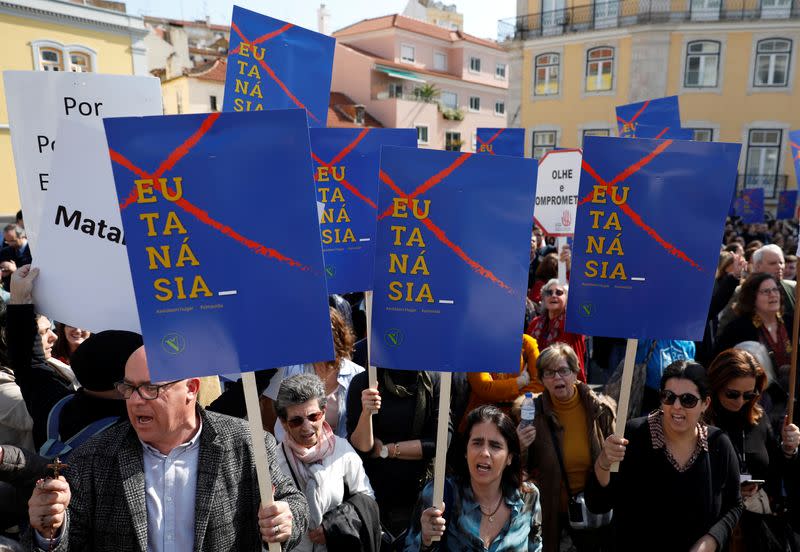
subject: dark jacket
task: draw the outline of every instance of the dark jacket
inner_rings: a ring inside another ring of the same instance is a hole
[[[83,445],[72,454],[66,474],[72,493],[60,542],[53,552],[77,551],[146,552],[148,534],[142,445],[130,423],[125,422],[108,429]],[[195,505],[194,552],[208,551],[261,550],[262,544],[257,521],[257,515],[260,499],[250,434],[245,422],[239,419],[200,410],[202,419]],[[308,506],[305,497],[276,465],[276,442],[270,433],[264,433],[275,501],[288,501],[293,517],[291,538],[284,549],[293,547],[308,528]],[[31,534],[26,533],[26,544],[31,547]]]
[[[326,514],[323,519],[322,525],[325,536],[327,550],[333,551],[340,550],[368,552],[379,552],[381,544],[381,533],[380,516],[377,502],[371,497],[363,493],[356,493],[351,495],[341,504]]]
[[[708,452],[702,451],[687,471],[679,472],[670,463],[663,449],[653,447],[647,416],[632,420],[627,424],[625,436],[629,441],[624,459],[618,473],[612,473],[609,486],[601,487],[593,472],[587,483],[585,494],[587,507],[592,511],[599,513],[614,509],[614,523],[617,535],[617,551],[622,552],[643,550],[671,552],[689,550],[696,541],[708,533],[717,541],[719,550],[724,550],[732,531],[742,513],[738,461],[733,446],[725,433],[714,427],[708,427]]]
[[[550,394],[546,391],[536,398],[537,415],[534,422],[537,437],[528,450],[526,467],[529,475],[541,492],[542,522],[542,539],[544,552],[558,552],[560,539],[559,514],[561,495],[564,483],[547,420],[550,419],[554,425],[558,441],[557,446],[562,448],[564,430],[554,409]],[[595,394],[587,385],[579,382],[576,386],[587,417],[589,432],[587,436],[590,447],[591,458],[593,464],[601,450],[606,437],[614,431],[616,404],[610,397]]]

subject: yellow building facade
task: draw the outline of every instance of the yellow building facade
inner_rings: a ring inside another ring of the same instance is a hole
[[[679,94],[683,127],[694,129],[695,139],[742,143],[739,187],[764,187],[768,203],[780,190],[796,188],[788,131],[800,129],[800,78],[797,61],[800,45],[800,2],[796,0],[733,0],[618,0],[579,5],[571,0],[533,0],[518,3],[526,13],[500,23],[500,33],[512,54],[511,73],[521,76],[510,99],[509,126],[526,127],[526,154],[538,157],[552,147],[580,147],[586,135],[617,136],[616,105]]]
[[[8,0],[0,3],[0,67],[0,71],[13,70],[83,71],[104,73],[147,75],[146,58],[143,42],[146,32],[142,18],[129,15],[122,11],[52,0]],[[20,207],[3,83],[0,78],[0,217],[13,216]],[[124,4],[105,1],[102,5],[124,9]]]

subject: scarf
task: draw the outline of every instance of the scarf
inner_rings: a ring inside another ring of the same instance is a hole
[[[396,384],[391,377],[389,370],[383,370],[382,379],[385,391],[399,398],[416,397],[415,411],[411,429],[411,437],[416,438],[421,436],[423,427],[425,422],[430,416],[430,402],[433,398],[433,387],[430,375],[424,371],[417,372],[415,396],[404,386]]]
[[[327,422],[323,422],[321,434],[316,444],[309,448],[299,444],[292,438],[291,433],[287,431],[283,442],[289,450],[291,454],[286,455],[292,469],[298,480],[298,487],[302,489],[306,488],[309,480],[312,476],[311,466],[322,461],[326,457],[332,454],[335,448],[335,437],[331,428]]]
[[[533,322],[533,330],[529,333],[537,340],[540,350],[542,350],[558,340],[561,334],[565,318],[565,310],[555,318],[551,320],[547,312],[537,317]]]
[[[790,357],[792,348],[786,327],[780,315],[777,318],[777,338],[773,340],[763,321],[758,314],[754,314],[752,320],[753,324],[759,333],[759,340],[768,350],[773,360],[775,369],[791,363]]]

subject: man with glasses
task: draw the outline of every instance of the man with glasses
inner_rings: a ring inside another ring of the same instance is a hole
[[[276,502],[268,507],[261,506],[252,448],[245,421],[205,411],[197,406],[198,378],[151,383],[144,347],[138,348],[127,361],[124,378],[115,388],[126,400],[128,421],[114,426],[72,453],[65,477],[40,481],[29,502],[29,516],[35,545],[44,550],[146,551],[151,552],[183,551],[260,550],[269,542],[280,542],[286,551],[294,547],[308,527],[308,505],[304,497],[276,465],[276,444],[271,434],[264,435]]]

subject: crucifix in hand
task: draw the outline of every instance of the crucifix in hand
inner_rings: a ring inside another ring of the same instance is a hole
[[[52,470],[52,477],[47,474],[46,479],[57,479],[61,475],[61,471],[68,467],[68,464],[62,463],[58,457],[56,457],[53,463],[49,464],[46,466],[48,470]],[[55,528],[53,528],[50,535],[49,542],[48,551],[51,552],[54,548],[54,544]]]

